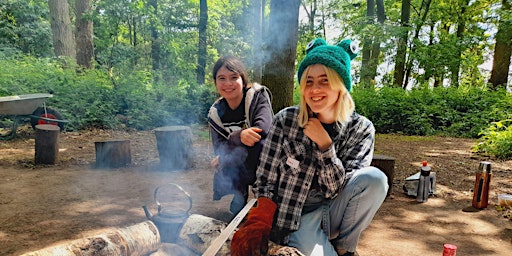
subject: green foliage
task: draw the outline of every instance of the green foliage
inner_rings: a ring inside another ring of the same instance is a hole
[[[507,119],[500,121],[496,122],[492,122],[490,126],[481,132],[481,137],[478,144],[473,148],[473,151],[480,153],[490,154],[495,156],[500,159],[512,159],[512,119]]]
[[[49,13],[47,6],[47,1],[41,0],[22,1],[10,0],[5,0],[0,3],[0,57],[5,56],[11,56],[20,52],[37,56],[49,56],[53,55],[52,42],[52,36],[50,28],[50,22],[46,18]]]
[[[47,106],[57,110],[69,122],[66,126],[66,130],[79,130],[88,127],[147,129],[168,125],[204,123],[210,105],[217,97],[211,86],[188,83],[184,80],[179,80],[177,84],[153,84],[153,74],[148,71],[136,71],[130,70],[120,71],[115,78],[109,73],[103,70],[81,70],[66,59],[46,59],[29,57],[0,60],[0,96],[17,95],[32,93],[50,93],[55,95],[46,101]]]
[[[409,135],[440,135],[462,137],[477,138],[482,130],[486,129],[490,122],[501,120],[512,117],[512,111],[509,106],[512,102],[509,95],[503,91],[493,92],[474,87],[419,89],[408,91],[397,88],[384,87],[380,89],[364,89],[357,86],[352,95],[356,104],[356,111],[366,116],[373,121],[378,133],[401,133]]]

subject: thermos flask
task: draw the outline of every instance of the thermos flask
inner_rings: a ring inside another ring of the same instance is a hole
[[[421,203],[429,201],[428,200],[431,185],[430,178],[430,174],[431,168],[427,165],[427,161],[422,161],[422,166],[420,170],[420,177],[418,185],[417,195],[416,200]]]
[[[474,188],[474,193],[472,203],[473,208],[481,209],[486,208],[488,205],[489,193],[491,177],[492,176],[491,169],[491,162],[480,162],[480,164],[476,174],[476,178]]]

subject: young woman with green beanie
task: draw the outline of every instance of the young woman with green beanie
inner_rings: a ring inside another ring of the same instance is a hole
[[[356,55],[350,40],[345,40],[336,45],[329,45],[322,39],[317,39],[308,44],[305,57],[299,65],[298,76],[300,83],[301,100],[300,105],[283,109],[275,116],[261,154],[253,191],[258,200],[258,205],[250,210],[246,221],[234,235],[231,244],[231,256],[266,255],[269,239],[277,243],[294,247],[304,254],[320,256],[354,255],[361,233],[368,226],[383,202],[388,190],[387,177],[379,169],[370,166],[373,155],[375,131],[373,124],[366,118],[354,112],[355,106],[350,94],[352,83],[350,71],[350,62]]]

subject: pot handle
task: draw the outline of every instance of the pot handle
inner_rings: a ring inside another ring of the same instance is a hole
[[[158,211],[159,213],[161,209],[161,205],[160,203],[157,199],[157,194],[159,189],[164,186],[171,185],[175,186],[176,187],[181,191],[183,192],[183,193],[187,198],[189,202],[189,206],[187,210],[186,209],[187,216],[192,207],[192,199],[189,193],[183,189],[180,185],[173,183],[169,183],[161,186],[159,186],[157,187],[154,192],[154,199],[157,206]]]

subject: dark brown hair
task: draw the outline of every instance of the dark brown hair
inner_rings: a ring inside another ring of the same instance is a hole
[[[237,58],[233,56],[226,56],[219,58],[214,65],[212,74],[214,82],[216,80],[216,76],[218,72],[218,71],[221,67],[225,66],[228,70],[240,75],[243,81],[243,85],[245,89],[249,83],[248,74],[245,65]]]

